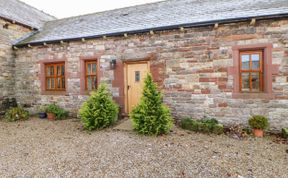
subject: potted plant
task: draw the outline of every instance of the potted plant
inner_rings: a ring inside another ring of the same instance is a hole
[[[255,137],[263,137],[264,134],[264,130],[268,128],[269,125],[268,118],[267,118],[264,116],[258,115],[254,115],[256,116],[252,116],[249,120],[249,124],[252,129],[253,129],[253,133]]]
[[[47,115],[48,120],[53,121],[57,119],[62,119],[67,117],[68,116],[68,112],[58,106],[59,105],[53,104],[49,104],[51,105],[48,105],[46,109]]]
[[[38,115],[40,119],[44,119],[47,118],[47,112],[46,114],[45,109],[43,105],[42,107],[41,105],[40,110],[38,114]]]

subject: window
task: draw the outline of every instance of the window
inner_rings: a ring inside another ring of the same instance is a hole
[[[65,89],[65,63],[55,63],[51,64],[45,64],[45,78],[46,84],[45,82],[46,90],[47,91],[64,91]]]
[[[88,90],[93,90],[97,89],[97,61],[86,61],[85,64],[85,74],[86,72],[85,79],[85,89]]]
[[[140,80],[140,71],[135,71],[135,82],[139,82]]]
[[[259,92],[263,91],[263,51],[244,51],[240,52],[240,71],[240,90],[243,92]]]

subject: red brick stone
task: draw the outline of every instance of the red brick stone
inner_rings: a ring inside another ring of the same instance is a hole
[[[220,103],[219,102],[218,107],[227,107],[229,105],[226,103]]]

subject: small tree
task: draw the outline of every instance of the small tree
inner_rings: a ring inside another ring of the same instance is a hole
[[[88,99],[88,100],[84,102],[79,112],[83,125],[85,129],[90,130],[100,129],[108,127],[114,123],[117,119],[118,114],[119,110],[118,105],[113,101],[112,97],[108,91],[106,86],[105,84],[101,84],[96,92],[92,92],[91,95]]]
[[[153,82],[152,77],[149,73],[146,78],[145,81],[145,85],[143,91],[143,95],[141,99],[139,104],[133,110],[131,114],[131,117],[133,122],[133,126],[136,131],[141,134],[148,135],[158,135],[165,134],[169,132],[172,126],[172,120],[171,116],[170,111],[167,106],[163,105],[162,98],[163,98],[162,93],[157,90],[157,85]]]

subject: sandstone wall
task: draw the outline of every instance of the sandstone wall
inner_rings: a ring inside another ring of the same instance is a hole
[[[97,39],[84,42],[71,42],[62,45],[58,44],[16,50],[16,78],[15,93],[19,101],[31,107],[35,112],[39,105],[55,102],[75,113],[87,96],[80,94],[80,57],[99,56],[101,68],[101,80],[107,82],[116,99],[123,105],[123,86],[113,84],[117,78],[122,67],[121,60],[128,58],[133,58],[131,54],[154,54],[156,58],[151,61],[151,71],[155,79],[165,93],[165,101],[171,108],[175,118],[190,116],[198,119],[205,115],[215,117],[225,124],[247,123],[248,117],[252,114],[260,114],[270,116],[272,128],[288,127],[288,35],[288,19],[274,20],[257,21],[256,25],[252,26],[247,22],[234,24],[220,25],[218,29],[211,27],[191,28],[183,32],[179,30],[159,32],[153,35],[148,34],[125,37],[113,37],[105,39]],[[228,74],[228,69],[233,66],[232,47],[236,45],[246,45],[270,42],[273,46],[272,54],[273,58],[272,63],[279,66],[279,72],[273,76],[273,91],[274,99],[234,99],[232,96],[234,77]],[[40,60],[54,60],[66,58],[69,72],[67,95],[41,95],[39,75],[40,71]],[[117,59],[117,73],[109,68],[110,59]]]
[[[4,98],[9,97],[13,97],[14,93],[14,73],[15,61],[15,57],[13,53],[12,48],[13,41],[21,37],[27,33],[29,33],[31,30],[25,27],[15,24],[9,22],[0,18],[0,103]]]

